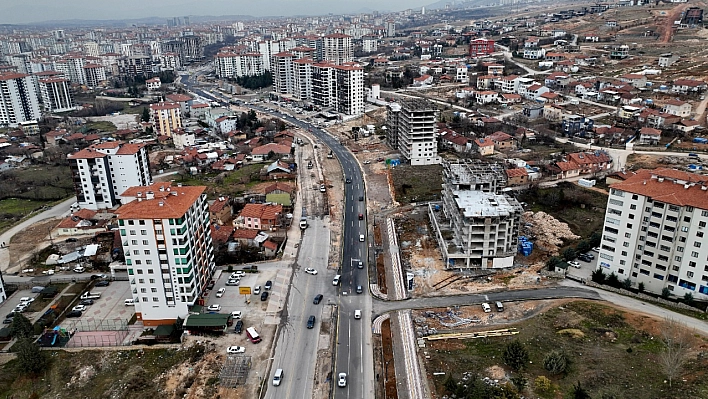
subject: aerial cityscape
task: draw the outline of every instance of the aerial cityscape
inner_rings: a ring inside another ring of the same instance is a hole
[[[20,399],[79,398],[459,399],[464,398],[708,398],[708,240],[704,238],[708,221],[708,39],[703,0],[519,1],[312,2],[285,0],[247,3],[207,0],[201,3],[41,1],[0,6],[0,331],[0,397]]]

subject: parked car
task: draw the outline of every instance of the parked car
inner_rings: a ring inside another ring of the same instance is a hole
[[[66,318],[75,318],[83,316],[81,311],[76,311],[72,310],[65,315]]]
[[[226,283],[227,286],[236,286],[240,284],[240,280],[238,279],[229,279]]]
[[[313,304],[319,304],[323,298],[323,296],[322,294],[318,294],[314,297]]]
[[[313,268],[306,268],[305,271],[307,274],[316,275],[317,275],[317,270],[316,270]]]
[[[235,331],[237,334],[241,334],[243,330],[243,322],[242,320],[238,320],[235,325]]]
[[[262,286],[258,285],[254,287],[253,292],[254,295],[259,295],[261,291],[261,287]]]
[[[260,296],[261,301],[266,301],[269,295],[270,294],[266,291],[265,291],[261,293],[261,298]]]
[[[314,328],[315,322],[315,317],[314,315],[310,315],[307,322],[307,328],[310,329]]]
[[[599,247],[596,247],[592,248],[592,251],[595,252],[599,252],[600,250],[600,248]]]
[[[103,280],[99,281],[93,286],[98,287],[106,287],[110,285],[110,281],[106,280]]]
[[[482,308],[485,313],[490,313],[492,309],[491,310],[491,306],[487,303],[482,303]]]
[[[215,296],[218,298],[221,298],[224,294],[226,290],[225,288],[221,288],[216,292]]]
[[[86,310],[88,308],[84,305],[77,305],[72,308],[72,311],[77,311],[82,312]]]
[[[270,290],[272,287],[272,282],[271,280],[267,280],[264,286],[265,291],[266,290]]]
[[[242,311],[238,310],[234,311],[232,311],[231,314],[233,319],[237,320],[242,318]]]
[[[218,304],[211,304],[213,305],[209,305],[207,308],[208,311],[219,311],[221,310],[221,306]]]
[[[229,346],[227,349],[227,353],[230,354],[244,353],[245,351],[245,347],[237,346]]]
[[[592,260],[596,257],[592,254],[590,253],[586,253],[582,255],[586,257],[587,257]]]
[[[85,300],[81,300],[79,304],[82,305],[86,306],[88,305],[92,305],[94,304],[94,300],[90,299],[83,299]]]
[[[581,266],[579,262],[575,261],[569,261],[568,264],[573,267],[576,268],[580,268]]]

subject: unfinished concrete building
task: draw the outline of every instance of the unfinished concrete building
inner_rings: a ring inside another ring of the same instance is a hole
[[[399,150],[404,158],[412,165],[425,165],[440,164],[441,160],[437,152],[437,131],[436,126],[438,110],[434,104],[427,100],[416,98],[404,98],[393,104],[389,105],[387,118],[388,128],[388,142],[395,149]]]
[[[518,244],[518,235],[523,209],[516,199],[502,193],[506,185],[506,176],[502,164],[466,161],[457,163],[443,163],[443,175],[444,179],[441,202],[429,204],[430,218],[447,268],[486,269],[496,269],[512,267]]]

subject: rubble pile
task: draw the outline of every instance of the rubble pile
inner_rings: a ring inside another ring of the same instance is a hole
[[[522,215],[522,219],[531,230],[535,238],[535,246],[544,248],[550,252],[556,252],[559,246],[563,245],[563,240],[575,240],[581,237],[574,234],[567,224],[556,219],[552,216],[544,212],[526,212]]]

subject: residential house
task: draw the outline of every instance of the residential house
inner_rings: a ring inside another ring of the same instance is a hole
[[[671,92],[676,93],[686,94],[691,93],[700,93],[706,90],[707,86],[705,82],[697,80],[689,79],[678,79],[673,82],[671,89]]]
[[[523,111],[523,115],[530,119],[535,119],[543,116],[544,108],[544,106],[539,104],[526,104],[528,105],[524,105]]]
[[[570,83],[570,76],[563,72],[553,72],[545,78],[544,84],[548,87],[554,89],[561,89],[567,87]]]
[[[525,96],[527,99],[534,100],[538,99],[542,95],[549,92],[550,91],[548,87],[538,84],[533,84],[526,89],[526,93]]]
[[[522,167],[517,168],[506,169],[507,181],[507,186],[521,186],[525,185],[529,183],[529,175],[527,169]]]
[[[159,77],[153,77],[155,78],[147,79],[145,82],[148,92],[151,92],[157,90],[161,88],[161,81]]]
[[[580,166],[573,162],[565,161],[560,161],[555,163],[555,166],[558,168],[559,172],[556,176],[556,178],[561,179],[565,179],[580,176]]]
[[[501,131],[497,131],[492,134],[486,137],[494,143],[494,149],[498,151],[503,151],[512,150],[516,148],[516,142],[514,138],[510,135]]]
[[[483,156],[492,155],[494,152],[494,142],[491,140],[483,138],[473,140],[473,149],[481,155]]]
[[[521,95],[512,93],[503,93],[498,96],[498,99],[499,103],[504,104],[508,104],[508,105],[520,103],[522,102],[522,98]]]
[[[535,99],[544,103],[556,104],[560,99],[560,95],[558,93],[547,91],[548,92],[544,92]]]
[[[179,105],[180,111],[183,115],[189,112],[189,102],[192,101],[192,97],[184,94],[172,93],[174,94],[167,94],[165,97],[168,102],[174,103]]]
[[[530,59],[534,60],[543,59],[545,55],[545,49],[537,47],[529,47],[523,49],[523,58],[526,59]]]
[[[502,65],[494,63],[489,63],[491,64],[485,64],[487,68],[487,73],[488,75],[497,76],[502,76],[503,74],[504,69],[504,65]]]
[[[543,115],[545,119],[552,123],[558,123],[562,121],[563,117],[563,109],[561,106],[553,104],[545,104],[543,110]]]
[[[619,79],[622,82],[630,84],[637,88],[646,87],[647,83],[647,79],[645,75],[641,74],[635,74],[629,73],[631,74],[625,74],[620,76]]]
[[[189,111],[190,117],[199,119],[203,119],[205,117],[206,113],[210,108],[210,105],[206,103],[192,102],[189,107]]]
[[[416,87],[421,87],[428,86],[432,85],[433,81],[433,76],[429,75],[423,75],[421,76],[413,79],[413,86]]]
[[[233,214],[232,209],[229,203],[229,197],[225,196],[220,196],[209,205],[210,220],[212,224],[223,225],[231,224]]]
[[[519,76],[515,75],[507,75],[509,76],[504,76],[498,81],[499,87],[503,93],[517,93],[518,86],[519,82]]]
[[[499,80],[499,76],[489,75],[485,75],[481,76],[478,76],[476,82],[476,86],[478,90],[485,90],[493,88],[495,84],[495,82]]]
[[[284,217],[282,205],[264,204],[246,204],[238,216],[234,221],[234,226],[238,228],[244,228],[262,230],[276,229],[282,225],[282,220]]]
[[[461,135],[453,131],[449,130],[443,134],[440,141],[442,146],[446,148],[450,148],[459,153],[464,153],[468,152],[471,146],[468,138]],[[439,133],[443,133],[442,131]]]
[[[568,154],[568,161],[574,163],[579,166],[581,174],[593,173],[610,169],[612,165],[612,160],[608,154],[603,151],[597,151],[595,152],[581,152]]]
[[[479,92],[475,92],[475,101],[479,104],[486,104],[494,102],[498,100],[498,93],[494,91],[483,91]]]
[[[661,138],[661,130],[656,129],[649,127],[642,127],[639,132],[639,144],[657,145]]]
[[[671,53],[664,53],[659,56],[658,62],[658,66],[663,68],[668,67],[678,61],[680,57]]]
[[[56,236],[94,235],[95,233],[106,231],[109,220],[110,219],[97,217],[98,211],[87,209],[80,209],[64,219],[54,228],[52,233]]]
[[[251,155],[254,161],[263,161],[268,159],[271,153],[277,158],[290,156],[291,148],[292,147],[288,146],[281,145],[274,143],[270,143],[255,148],[251,151]]]
[[[215,129],[223,135],[228,132],[234,130],[238,127],[238,116],[223,116],[215,119]]]
[[[673,124],[673,128],[684,133],[689,133],[693,131],[699,126],[700,126],[700,122],[695,120],[688,120],[684,119],[679,122]]]
[[[691,115],[692,107],[690,103],[674,99],[666,101],[663,106],[662,111],[668,114],[675,115],[683,118],[687,118]]]
[[[258,244],[255,239],[259,234],[259,230],[255,229],[245,228],[237,228],[233,231],[232,238],[241,248],[252,247],[258,247]]]

